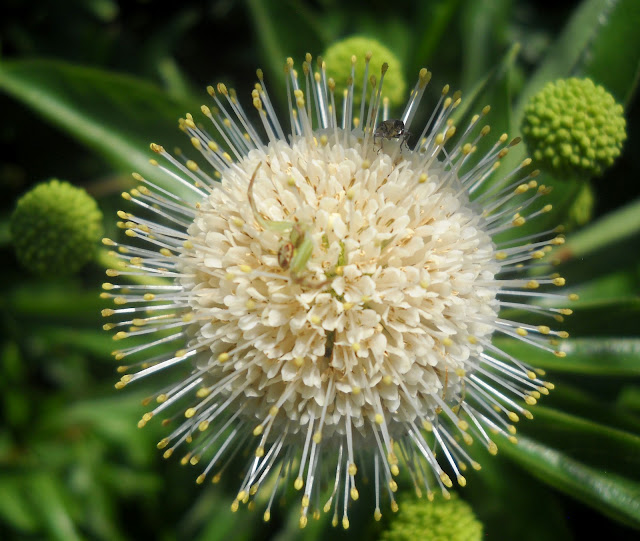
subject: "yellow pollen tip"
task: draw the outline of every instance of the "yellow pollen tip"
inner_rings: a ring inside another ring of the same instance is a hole
[[[554,353],[557,357],[562,358],[566,357],[566,352],[562,351],[554,351]]]
[[[352,487],[350,491],[350,493],[352,500],[357,501],[359,497],[359,493],[357,489],[354,487]]]
[[[452,488],[453,484],[449,476],[444,472],[440,473],[440,478],[442,482],[447,488]]]
[[[303,486],[303,479],[300,477],[299,477],[295,480],[294,484],[294,488],[297,490],[301,490]]]
[[[380,415],[379,413],[375,415],[375,423],[379,425],[382,425],[384,422],[384,418],[381,413]]]
[[[264,456],[265,450],[263,446],[260,446],[256,448],[255,452],[255,456],[258,458]]]
[[[230,357],[228,353],[224,352],[224,353],[219,354],[218,358],[218,362],[223,363],[227,361]]]
[[[348,472],[350,476],[355,476],[357,473],[357,467],[355,463],[351,463],[348,468]]]
[[[517,217],[513,219],[512,224],[513,226],[518,227],[524,225],[524,224],[526,221],[526,219],[525,218],[521,216],[517,216]]]
[[[352,344],[352,349],[357,352],[358,351],[362,348],[361,347],[360,343],[356,342]]]
[[[537,400],[532,396],[526,396],[525,398],[524,396],[524,400],[528,405],[532,406],[536,404],[537,402]]]
[[[319,444],[322,440],[322,433],[320,432],[316,432],[313,436],[312,440],[313,438],[314,443]]]
[[[460,475],[458,475],[457,478],[458,484],[462,487],[466,486],[466,479],[464,476]]]

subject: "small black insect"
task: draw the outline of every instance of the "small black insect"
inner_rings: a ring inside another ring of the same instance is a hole
[[[379,151],[383,149],[383,143],[384,139],[401,139],[400,146],[401,151],[403,143],[407,149],[408,148],[407,141],[411,134],[405,127],[403,120],[393,119],[389,119],[381,122],[378,126],[373,135],[374,146],[376,143],[376,138],[381,138]]]

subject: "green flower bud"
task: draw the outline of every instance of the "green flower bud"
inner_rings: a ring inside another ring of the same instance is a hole
[[[620,154],[623,142],[626,138],[626,124],[623,114],[623,109],[602,86],[597,86],[589,79],[569,78],[550,83],[530,99],[525,109],[522,130],[523,135],[533,159],[537,161],[541,168],[558,177],[590,178],[599,175],[612,164]]]
[[[54,179],[36,186],[19,199],[11,218],[10,227],[13,242],[17,257],[24,267],[35,274],[42,275],[48,274],[59,275],[74,273],[92,258],[98,241],[102,235],[102,214],[93,198],[84,190]]]
[[[576,196],[575,199],[568,212],[568,216],[570,228],[573,228],[573,225],[581,226],[590,221],[593,214],[593,210],[595,201],[593,190],[589,182],[584,182]]]
[[[425,499],[407,499],[400,502],[398,514],[394,515],[387,530],[382,533],[381,541],[413,541],[417,540],[430,541],[481,541],[483,534],[483,525],[476,518],[470,506],[453,492],[448,500],[437,494],[432,502]]]
[[[330,46],[323,55],[323,59],[326,63],[328,76],[333,78],[336,83],[336,95],[341,97],[344,90],[348,87],[347,80],[351,73],[352,55],[356,57],[354,88],[354,107],[360,107],[362,92],[362,83],[366,56],[371,53],[368,76],[374,75],[379,82],[382,64],[386,62],[390,66],[384,77],[383,95],[388,98],[391,106],[402,104],[406,98],[405,94],[406,84],[403,72],[403,67],[396,55],[375,39],[361,36],[353,36],[337,42]],[[369,86],[366,92],[370,92]]]

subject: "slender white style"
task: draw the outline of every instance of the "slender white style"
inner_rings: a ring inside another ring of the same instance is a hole
[[[113,352],[117,360],[128,362],[118,388],[166,369],[175,374],[174,384],[160,390],[146,402],[157,402],[139,424],[161,416],[172,429],[158,445],[167,457],[185,443],[188,449],[183,461],[200,467],[198,482],[217,479],[230,464],[246,463],[233,509],[256,498],[265,505],[267,521],[276,495],[291,483],[301,494],[301,526],[323,509],[347,529],[350,500],[357,500],[364,469],[375,492],[374,516],[379,520],[385,500],[395,510],[396,475],[405,466],[418,492],[448,491],[453,477],[464,487],[466,465],[479,468],[466,447],[474,440],[494,454],[498,449],[490,437],[498,432],[515,441],[513,422],[532,415],[520,403],[532,405],[553,386],[536,370],[492,344],[494,334],[507,335],[562,357],[556,342],[567,333],[500,317],[502,307],[560,320],[571,310],[549,307],[549,298],[558,302],[567,297],[546,291],[565,282],[555,274],[533,277],[541,257],[564,239],[554,230],[498,243],[495,238],[551,209],[538,200],[549,190],[537,184],[528,160],[496,181],[497,167],[514,142],[501,135],[486,154],[476,159],[477,141],[489,136],[489,127],[480,125],[488,106],[461,131],[450,120],[461,98],[445,87],[425,127],[412,123],[431,74],[423,68],[402,115],[390,120],[383,89],[386,64],[378,80],[365,71],[361,108],[353,111],[354,56],[350,87],[339,97],[322,61],[313,64],[308,54],[300,78],[290,58],[285,67],[289,114],[282,122],[275,113],[260,70],[252,97],[262,125],[253,125],[234,93],[221,84],[209,90],[215,105],[203,107],[200,121],[189,115],[180,122],[203,166],[180,154],[175,157],[154,143],[159,174],[169,175],[175,183],[174,192],[136,174],[141,186],[122,195],[140,208],[140,215],[122,211],[120,225],[133,240],[129,246],[105,238],[123,264],[106,274],[121,277],[120,284],[104,284],[105,296],[117,305],[103,313],[118,320],[104,326],[133,344]]]

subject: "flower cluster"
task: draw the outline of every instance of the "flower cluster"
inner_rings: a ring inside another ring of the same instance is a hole
[[[238,451],[252,450],[232,509],[262,495],[268,521],[275,496],[291,483],[301,494],[301,526],[323,509],[348,528],[349,501],[358,499],[363,469],[373,484],[375,518],[380,519],[384,497],[395,511],[396,478],[402,465],[431,500],[436,489],[446,495],[454,480],[464,487],[466,467],[481,468],[465,448],[475,440],[495,455],[494,433],[515,440],[513,422],[532,415],[520,402],[532,405],[552,387],[537,370],[491,343],[495,334],[507,335],[562,357],[556,341],[567,333],[499,317],[502,307],[560,320],[571,310],[526,303],[540,299],[562,302],[567,297],[548,291],[565,281],[554,274],[535,276],[538,260],[563,239],[555,230],[497,243],[496,237],[551,209],[539,201],[549,190],[537,182],[528,159],[496,181],[496,168],[515,142],[501,134],[487,153],[476,159],[477,144],[490,136],[490,127],[482,125],[488,106],[461,131],[450,120],[461,99],[446,86],[424,129],[413,122],[432,74],[423,68],[400,117],[391,120],[382,88],[388,66],[384,63],[379,78],[370,74],[367,55],[360,106],[354,107],[355,56],[347,89],[338,97],[324,62],[307,57],[300,75],[289,58],[285,68],[288,102],[287,131],[274,111],[261,70],[252,97],[265,135],[261,135],[231,89],[222,84],[208,89],[215,105],[202,107],[204,126],[189,114],[179,123],[207,167],[153,144],[159,174],[169,175],[186,198],[136,174],[140,186],[123,196],[141,209],[141,215],[120,211],[121,223],[132,244],[104,240],[122,260],[122,267],[109,270],[108,275],[133,280],[134,285],[106,283],[104,296],[117,304],[103,313],[118,320],[104,326],[116,330],[115,339],[139,338],[134,344],[113,352],[117,360],[128,362],[118,388],[165,370],[176,370],[176,382],[151,397],[157,404],[141,418],[140,427],[171,410],[179,413],[164,420],[175,427],[158,445],[167,457],[184,444],[192,444],[182,460],[201,467],[197,481],[217,480],[231,462],[243,460]],[[207,125],[218,133],[216,140],[207,133]]]
[[[67,182],[53,179],[47,182],[38,184],[19,199],[11,218],[10,229],[16,255],[21,264],[32,273],[39,275],[68,275],[77,271],[90,261],[95,252],[95,247],[104,233],[102,225],[102,214],[96,202],[84,189],[76,187]]]
[[[543,167],[560,178],[569,177],[588,178],[602,174],[605,169],[609,168],[620,154],[626,135],[626,124],[622,105],[617,103],[612,95],[599,85],[595,85],[591,79],[569,78],[547,83],[542,90],[533,96],[527,104],[523,121],[522,130],[527,145],[534,158]]]

